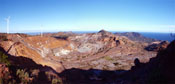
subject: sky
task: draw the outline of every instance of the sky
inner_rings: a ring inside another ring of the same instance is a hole
[[[6,32],[7,23],[5,19],[10,16],[9,30],[11,33],[28,32],[37,32],[42,31],[47,32],[70,31],[98,31],[102,29],[109,31],[115,31],[150,32],[170,32],[175,31],[175,0],[0,0],[0,32]]]

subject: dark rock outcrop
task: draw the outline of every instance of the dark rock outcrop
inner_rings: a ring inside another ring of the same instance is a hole
[[[146,47],[145,49],[149,51],[157,51],[155,52],[166,49],[167,45],[168,47],[169,42],[165,41],[160,42],[162,43],[154,43]]]
[[[136,66],[133,66],[131,70],[126,73],[125,77],[127,80],[134,81],[132,80],[136,79],[138,80],[134,82],[137,82],[147,84],[147,83],[150,84],[174,84],[175,82],[175,65],[174,67],[175,63],[175,41],[172,41],[168,46],[166,49],[160,50],[159,51],[156,57],[149,59],[151,60],[147,63],[140,63],[138,64],[137,62]]]

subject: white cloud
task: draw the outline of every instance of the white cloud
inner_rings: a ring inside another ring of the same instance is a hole
[[[175,28],[175,25],[168,25],[169,28]]]

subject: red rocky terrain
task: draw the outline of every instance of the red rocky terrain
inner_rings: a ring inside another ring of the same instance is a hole
[[[22,68],[28,68],[26,67],[35,68],[40,67],[38,71],[44,71],[44,73],[49,70],[58,77],[62,77],[64,82],[64,80],[72,82],[73,78],[63,79],[66,78],[69,72],[71,78],[73,72],[81,77],[80,73],[83,74],[88,74],[87,77],[82,77],[82,82],[86,81],[93,82],[91,81],[101,80],[95,84],[107,82],[108,81],[102,81],[103,77],[99,77],[90,73],[93,72],[98,73],[99,70],[104,71],[104,73],[115,73],[110,71],[120,71],[118,73],[122,73],[133,68],[132,66],[137,66],[136,60],[135,59],[139,60],[139,63],[145,63],[149,62],[151,58],[156,57],[157,52],[165,50],[169,43],[167,42],[155,41],[151,42],[141,41],[136,41],[128,38],[128,37],[110,33],[104,30],[102,30],[97,33],[93,33],[77,34],[64,32],[51,34],[45,34],[42,36],[36,35],[30,36],[32,35],[20,34],[1,34],[1,39],[0,46],[9,57],[9,59],[14,66],[18,65]],[[75,84],[81,81],[75,78]],[[24,58],[32,60],[25,60]],[[116,80],[119,81],[121,80]]]

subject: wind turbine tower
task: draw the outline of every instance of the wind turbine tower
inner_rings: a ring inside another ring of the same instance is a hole
[[[7,34],[9,34],[9,28],[10,16],[9,16],[6,18],[5,19],[7,23]]]
[[[41,28],[40,33],[41,37],[43,37],[43,29],[42,28],[43,26],[41,24]]]

